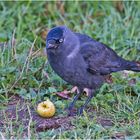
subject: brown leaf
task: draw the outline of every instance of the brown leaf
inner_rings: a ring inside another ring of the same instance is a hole
[[[112,75],[108,75],[105,77],[105,81],[110,84],[113,83]]]
[[[70,99],[70,96],[67,95],[71,92],[69,91],[65,90],[61,92],[56,92],[54,93],[61,97],[65,99]]]

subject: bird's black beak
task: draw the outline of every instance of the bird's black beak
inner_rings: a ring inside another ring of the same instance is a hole
[[[47,49],[51,49],[56,48],[56,45],[52,44],[47,43],[49,44],[47,44]]]
[[[47,43],[47,49],[50,49],[57,48],[57,44],[56,44],[55,40],[51,39],[53,40],[48,40]]]

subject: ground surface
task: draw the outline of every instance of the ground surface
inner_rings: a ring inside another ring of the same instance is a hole
[[[5,128],[10,126],[8,119],[9,120],[13,123],[12,127],[14,128],[12,129],[17,129],[21,124],[23,127],[23,134],[21,135],[25,136],[28,135],[29,132],[28,132],[30,128],[34,129],[35,132],[48,131],[46,130],[53,129],[60,129],[61,131],[65,131],[73,129],[76,127],[75,124],[72,124],[72,120],[76,119],[76,116],[66,116],[68,115],[62,116],[58,116],[50,118],[44,118],[39,116],[36,111],[36,110],[37,109],[30,105],[29,101],[22,99],[18,96],[12,96],[10,99],[10,100],[6,106],[6,109],[1,111],[0,114],[1,121],[0,122],[0,128],[3,133],[5,129]],[[87,110],[97,115],[97,120],[96,120],[98,124],[105,128],[107,127],[111,127],[115,124],[113,124],[113,120],[109,119],[110,118],[100,117],[100,116],[94,109],[90,108]],[[125,135],[120,133],[121,134],[117,133],[111,137],[118,138],[124,138]],[[94,118],[94,117],[93,115],[88,119],[93,120]],[[75,111],[75,109],[72,110]]]
[[[69,95],[55,94],[64,90],[70,90],[72,87],[57,76],[52,70],[48,64],[46,55],[44,50],[45,46],[45,41],[46,35],[49,29],[57,25],[66,25],[74,31],[87,34],[93,38],[106,44],[116,51],[121,56],[126,59],[140,61],[140,8],[140,2],[59,2],[34,2],[29,1],[25,2],[0,2],[0,139],[57,139],[55,138],[62,139],[99,139],[120,138],[133,139],[140,138],[140,73],[125,72],[113,73],[112,76],[113,81],[109,84],[105,83],[101,88],[96,97],[95,96],[87,107],[83,116],[68,117],[65,109],[71,101],[75,93]],[[45,119],[38,116],[36,112],[36,107],[38,103],[49,98],[56,105],[56,113],[54,117],[49,119]],[[82,105],[87,97],[84,93],[83,95],[78,101],[74,111]]]

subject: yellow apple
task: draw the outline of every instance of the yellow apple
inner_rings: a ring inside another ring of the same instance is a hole
[[[50,100],[46,100],[46,101],[39,103],[37,107],[37,111],[40,116],[50,118],[48,117],[52,117],[55,113],[55,106],[54,105]]]

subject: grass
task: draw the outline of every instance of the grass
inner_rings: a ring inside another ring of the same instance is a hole
[[[140,2],[126,2],[128,1],[120,2],[77,2],[79,1],[67,2],[33,2],[29,1],[25,2],[0,2],[0,80],[0,109],[5,112],[6,107],[12,95],[18,95],[25,99],[27,98],[29,106],[37,104],[38,101],[49,98],[54,102],[57,108],[57,115],[65,116],[66,112],[63,111],[70,101],[64,100],[51,93],[71,88],[72,87],[59,78],[46,63],[47,59],[44,53],[45,43],[45,38],[48,30],[55,26],[64,24],[71,28],[72,30],[86,34],[106,44],[112,48],[121,56],[129,60],[135,60],[140,61],[140,30],[139,26],[140,20]],[[104,84],[101,89],[99,94],[92,100],[89,106],[93,108],[97,111],[85,113],[83,117],[76,117],[71,123],[75,124],[75,129],[64,131],[60,129],[53,129],[42,132],[36,132],[30,123],[28,126],[28,134],[24,136],[24,126],[19,122],[19,127],[15,129],[13,127],[16,123],[5,117],[5,121],[7,121],[8,125],[4,127],[6,131],[0,131],[0,138],[5,139],[18,139],[22,138],[37,139],[53,139],[57,138],[64,139],[68,138],[75,139],[93,139],[118,138],[122,136],[129,139],[133,139],[140,138],[140,101],[139,97],[140,93],[140,74],[136,73],[129,74],[125,77],[123,73],[114,73],[113,77],[114,82],[110,85],[108,84]],[[113,124],[109,127],[103,127],[98,121],[99,117],[111,119]],[[77,107],[83,103],[86,97],[83,96],[77,103]],[[46,78],[45,73],[48,72],[50,79]],[[88,115],[95,115],[91,120]],[[133,78],[136,82],[130,84]]]

